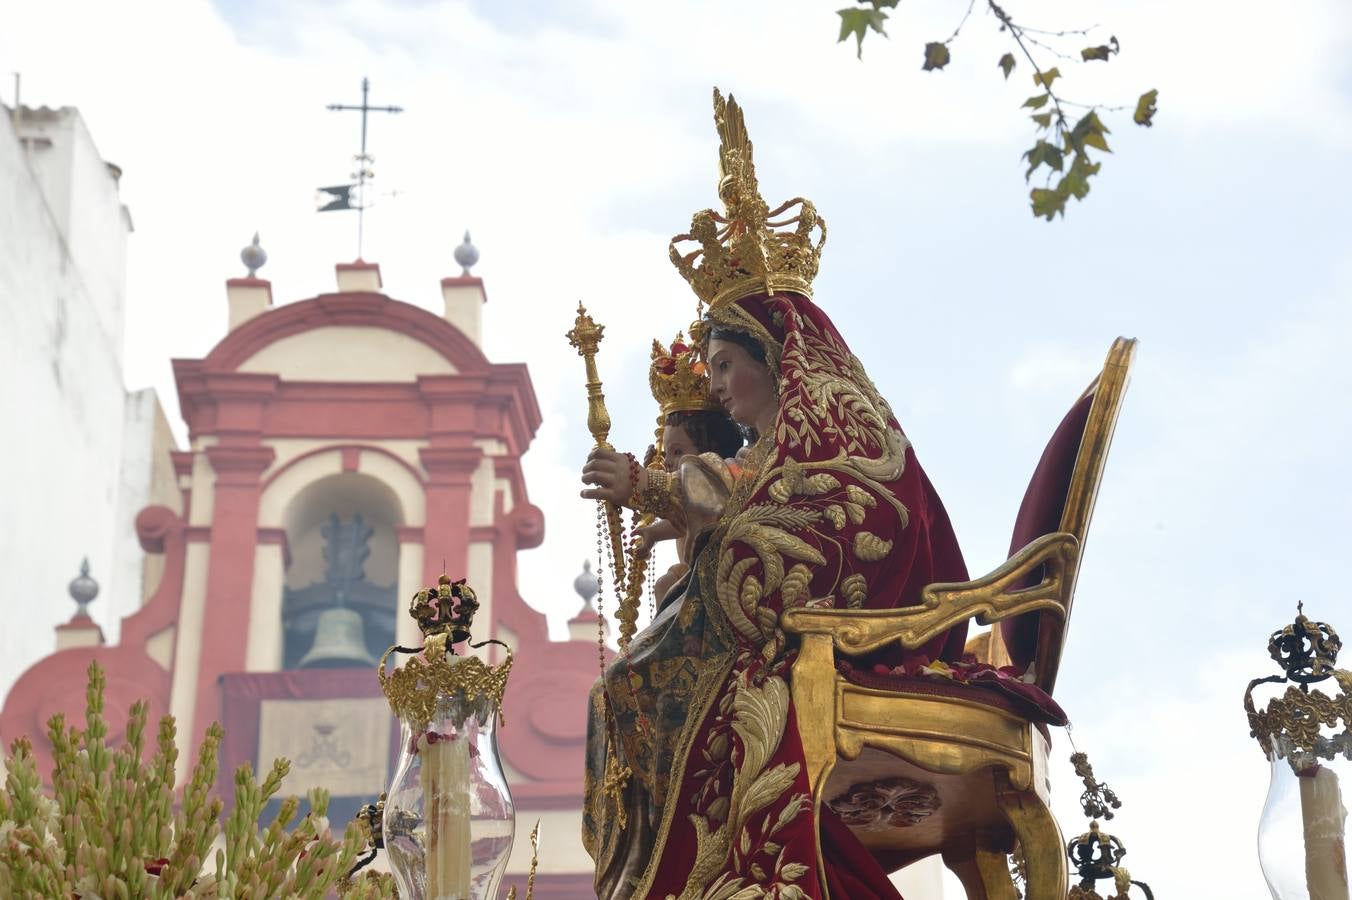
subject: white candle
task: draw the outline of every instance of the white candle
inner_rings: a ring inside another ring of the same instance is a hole
[[[433,743],[425,736],[419,739],[423,756],[420,776],[426,803],[426,887],[428,900],[469,900],[471,879],[470,850],[470,763],[469,740],[463,733],[452,738],[438,735]]]
[[[1310,900],[1349,900],[1349,889],[1344,832],[1344,825],[1347,812],[1343,805],[1336,773],[1327,767],[1316,766],[1313,772],[1299,777],[1305,848],[1306,879]]]
[[[429,900],[435,900],[441,896],[440,856],[439,793],[437,781],[437,745],[429,743],[426,734],[418,737],[418,751],[421,755],[420,766],[420,781],[425,803],[424,813],[426,833],[425,858],[424,857],[426,891]]]

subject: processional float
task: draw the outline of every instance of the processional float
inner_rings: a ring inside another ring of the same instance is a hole
[[[1133,889],[1152,898],[1150,887],[1132,877],[1122,864],[1127,849],[1097,821],[1111,819],[1120,802],[1077,751],[1071,760],[1086,786],[1082,804],[1090,823],[1086,832],[1066,843],[1047,807],[1047,724],[1067,724],[1051,697],[1084,541],[1137,342],[1120,338],[1111,349],[1102,375],[1078,399],[1041,460],[1021,510],[1009,561],[990,574],[966,584],[932,584],[918,607],[884,610],[798,608],[785,611],[779,626],[800,645],[790,681],[815,809],[829,805],[889,871],[936,853],[960,876],[970,897],[1014,897],[1017,883],[1029,900],[1097,899],[1096,883],[1107,878],[1115,889],[1104,896],[1125,900]],[[720,196],[729,208],[725,217],[707,211],[697,215],[691,234],[716,263],[744,257],[724,242],[756,242],[762,251],[798,245],[822,222],[806,201],[795,201],[771,211],[724,189],[739,172],[754,187],[750,146],[737,102],[714,92],[720,147]],[[852,677],[848,660],[892,645],[913,649],[966,618],[993,627],[985,644],[969,647],[975,662],[949,666],[934,664],[923,673],[897,673],[895,683]],[[608,555],[618,603],[620,649],[623,654],[634,631],[642,576],[634,573],[636,555],[626,552],[622,513],[613,503],[598,503],[597,540],[603,569]],[[608,448],[609,421],[595,359],[603,330],[581,307],[568,339],[586,363],[588,424],[598,448]],[[696,269],[673,245],[672,260],[691,283],[725,275],[718,264]],[[783,224],[768,220],[794,203],[804,204],[793,234],[765,230]],[[820,242],[783,257],[815,274]],[[598,790],[622,783],[628,771],[608,771]],[[767,288],[775,287],[775,272],[762,273]],[[1012,667],[1010,652],[1026,656]],[[761,217],[748,225],[747,208]]]

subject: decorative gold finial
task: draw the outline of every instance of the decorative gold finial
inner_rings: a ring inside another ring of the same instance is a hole
[[[595,358],[604,334],[604,326],[596,324],[586,311],[583,304],[579,303],[574,327],[566,335],[570,343],[584,360],[588,401],[588,428],[594,439],[598,448],[613,449],[607,441],[611,423],[605,403]]]
[[[810,201],[797,197],[771,210],[761,196],[755,173],[753,151],[740,106],[731,95],[725,99],[716,87],[714,91],[715,124],[720,138],[718,192],[726,213],[706,209],[694,214],[689,232],[672,238],[669,252],[671,261],[691,285],[700,301],[713,309],[757,292],[794,291],[809,296],[826,236],[825,224]],[[699,243],[699,248],[683,254],[678,246],[690,240]]]

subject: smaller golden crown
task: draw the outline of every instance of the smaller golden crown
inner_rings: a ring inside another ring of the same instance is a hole
[[[718,410],[722,407],[710,397],[710,380],[705,365],[686,341],[683,334],[678,334],[670,346],[666,347],[658,340],[653,340],[650,370],[650,385],[653,396],[659,406],[662,420],[675,411]]]
[[[826,236],[825,224],[810,201],[796,197],[771,210],[760,195],[754,168],[753,155],[741,108],[731,95],[726,99],[714,88],[715,122],[720,139],[720,172],[719,193],[726,215],[707,208],[693,215],[690,232],[671,239],[670,260],[691,285],[700,301],[714,309],[756,292],[793,291],[809,296]],[[690,240],[699,243],[699,248],[683,254],[677,246]]]

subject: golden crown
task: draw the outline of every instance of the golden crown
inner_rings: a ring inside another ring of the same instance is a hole
[[[656,339],[652,345],[650,372],[650,385],[653,396],[659,405],[662,421],[673,412],[722,409],[720,405],[710,397],[710,382],[706,367],[686,341],[683,334],[679,334],[668,348]]]
[[[690,232],[671,239],[670,260],[691,285],[700,301],[713,309],[759,291],[791,290],[810,296],[826,234],[825,224],[810,201],[796,197],[771,210],[760,194],[754,168],[753,156],[741,109],[732,96],[725,98],[714,88],[715,123],[720,139],[720,170],[719,195],[725,207],[725,215],[708,208],[693,215]],[[683,255],[677,245],[692,241],[701,246]]]

